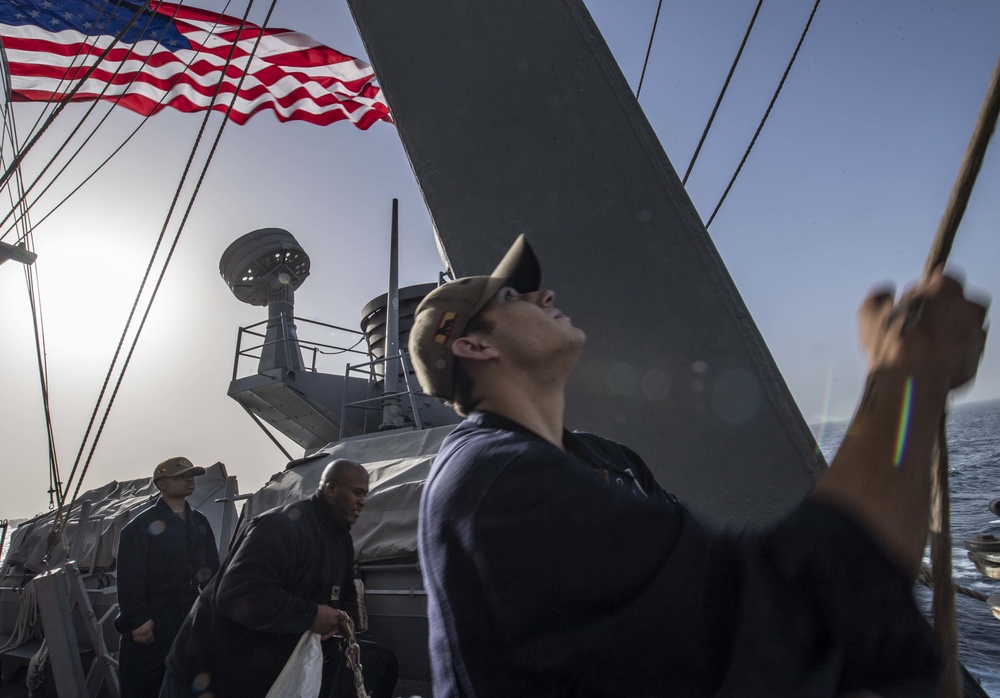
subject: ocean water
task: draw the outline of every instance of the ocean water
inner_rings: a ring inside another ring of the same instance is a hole
[[[976,533],[992,533],[1000,535],[1000,520],[987,508],[990,500],[1000,497],[1000,400],[953,407],[950,411],[947,425],[949,466],[953,577],[957,585],[973,589],[989,596],[1000,593],[1000,581],[992,580],[979,573],[969,559],[963,541]],[[994,698],[1000,698],[1000,622],[985,603],[958,593],[955,601],[960,660],[971,673],[979,678],[986,693]],[[822,451],[829,462],[842,439],[848,423],[825,423],[813,428]],[[918,583],[916,590],[917,599],[930,620],[931,591]]]

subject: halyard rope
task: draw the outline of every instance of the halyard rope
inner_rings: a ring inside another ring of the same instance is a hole
[[[356,640],[355,636],[353,619],[345,612],[344,617],[347,628],[347,649],[345,653],[348,664],[353,671],[353,677],[357,698],[370,698],[367,693],[364,684],[360,654],[360,648]]]
[[[932,605],[935,621],[935,632],[945,663],[938,695],[942,698],[959,698],[962,694],[962,675],[957,655],[957,636],[952,575],[948,460],[946,434],[947,409],[940,418],[932,468],[932,481],[930,527],[933,596]],[[1000,59],[991,76],[989,86],[967,149],[924,269],[925,278],[946,262],[959,224],[964,213],[1000,111]]]
[[[34,690],[40,688],[44,680],[44,673],[48,658],[48,650],[47,641],[43,640],[40,648],[31,659],[28,666],[27,675],[25,682],[26,686],[29,690],[29,697],[34,695]]]
[[[0,648],[0,652],[15,648],[34,639],[42,638],[41,627],[38,621],[38,614],[37,599],[33,579],[21,588],[18,614],[13,632],[7,642]]]

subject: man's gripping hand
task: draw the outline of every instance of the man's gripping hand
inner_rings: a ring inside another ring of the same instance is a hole
[[[873,292],[863,303],[859,312],[860,335],[862,344],[869,355],[869,372],[881,369],[900,369],[925,381],[946,392],[970,381],[975,375],[985,346],[987,303],[980,303],[966,298],[960,281],[936,271],[903,294],[898,303],[894,303],[894,289],[886,288]]]
[[[324,604],[320,604],[317,608],[317,613],[313,624],[311,628],[312,631],[320,634],[322,640],[325,640],[334,635],[339,635],[345,637],[348,635],[348,623],[349,617],[347,613]]]

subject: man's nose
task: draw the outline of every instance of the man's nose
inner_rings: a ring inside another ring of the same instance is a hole
[[[554,291],[550,289],[541,289],[541,290],[534,292],[535,302],[541,307],[548,307],[552,305],[554,301],[555,295]]]

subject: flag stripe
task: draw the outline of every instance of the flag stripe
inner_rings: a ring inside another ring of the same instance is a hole
[[[284,90],[281,97],[275,97],[271,92],[270,86],[261,84],[247,86],[243,85],[235,106],[236,110],[243,111],[243,106],[252,102],[270,101],[283,108],[293,104],[302,103],[301,109],[320,111],[341,104],[348,112],[378,104],[372,97],[357,96],[354,100],[344,101],[333,94],[327,93],[317,97],[310,92],[310,85],[301,85]],[[183,95],[190,100],[210,100],[216,89],[216,84],[201,85],[191,80],[185,75],[178,80],[169,82],[169,89],[164,87],[164,83],[145,79],[135,82],[128,86],[113,86],[105,91],[109,97],[135,93],[159,100],[166,94],[172,96]],[[36,98],[47,93],[63,96],[69,92],[65,80],[61,84],[58,77],[38,77],[19,90],[19,94],[31,92]],[[108,82],[93,77],[85,81],[77,95],[86,94],[91,100],[107,87]],[[219,90],[218,102],[228,105],[236,89],[236,83],[230,80],[223,83]]]
[[[297,53],[279,53],[259,51],[254,57],[255,65],[274,65],[312,74],[321,75],[333,73],[346,80],[371,82],[372,70],[363,62],[336,52],[321,51],[315,48],[300,48]],[[69,61],[61,62],[60,58],[75,58],[79,56],[89,56],[96,60],[112,41],[112,37],[100,37],[88,40],[86,36],[73,32],[76,37],[64,36],[61,42],[47,40],[48,33],[38,32],[39,38],[32,38],[27,30],[20,36],[4,37],[4,43],[8,51],[22,51],[32,58],[38,53],[48,54],[50,63],[54,65],[68,65]],[[119,62],[132,57],[152,56],[158,61],[178,60],[183,62],[194,54],[222,65],[228,57],[228,49],[224,52],[181,49],[165,53],[155,41],[142,41],[132,46],[113,48],[104,59],[110,63]],[[232,62],[244,66],[250,51],[237,49],[234,53]]]
[[[300,120],[323,125],[346,119],[365,130],[378,120],[392,121],[370,65],[323,45],[304,34],[284,29],[264,29],[248,23],[240,32],[239,19],[163,2],[150,5],[155,15],[138,18],[132,35],[130,43],[118,43],[90,74],[73,97],[74,101],[105,99],[147,116],[168,106],[182,111],[225,110],[240,86],[230,118],[237,123],[245,123],[253,114],[270,109],[280,121]],[[53,101],[67,96],[99,59],[129,17],[97,15],[94,5],[78,0],[65,0],[57,7],[45,0],[0,0],[0,34],[5,42],[14,101]],[[104,21],[103,35],[88,37],[87,32]],[[259,36],[258,51],[250,55]]]
[[[134,52],[112,50],[95,73],[111,78],[115,72],[133,74],[139,71],[165,79],[187,69],[199,76],[211,75],[214,81],[227,63],[213,56],[192,51],[181,51],[173,53],[148,52],[149,46],[136,45]],[[377,90],[364,70],[358,70],[354,60],[335,65],[289,70],[254,59],[247,70],[248,61],[245,57],[229,63],[226,74],[237,78],[244,72],[248,73],[248,80],[255,77],[262,81],[292,77],[304,83],[313,83],[322,88],[316,94],[339,88],[346,93],[363,92],[367,87]],[[11,41],[7,53],[12,73],[20,77],[38,74],[55,77],[63,74],[69,79],[78,79],[98,60],[100,52],[78,55],[64,46],[67,55],[51,55],[47,63],[35,63],[36,53],[19,41]],[[189,67],[185,62],[194,59]]]

